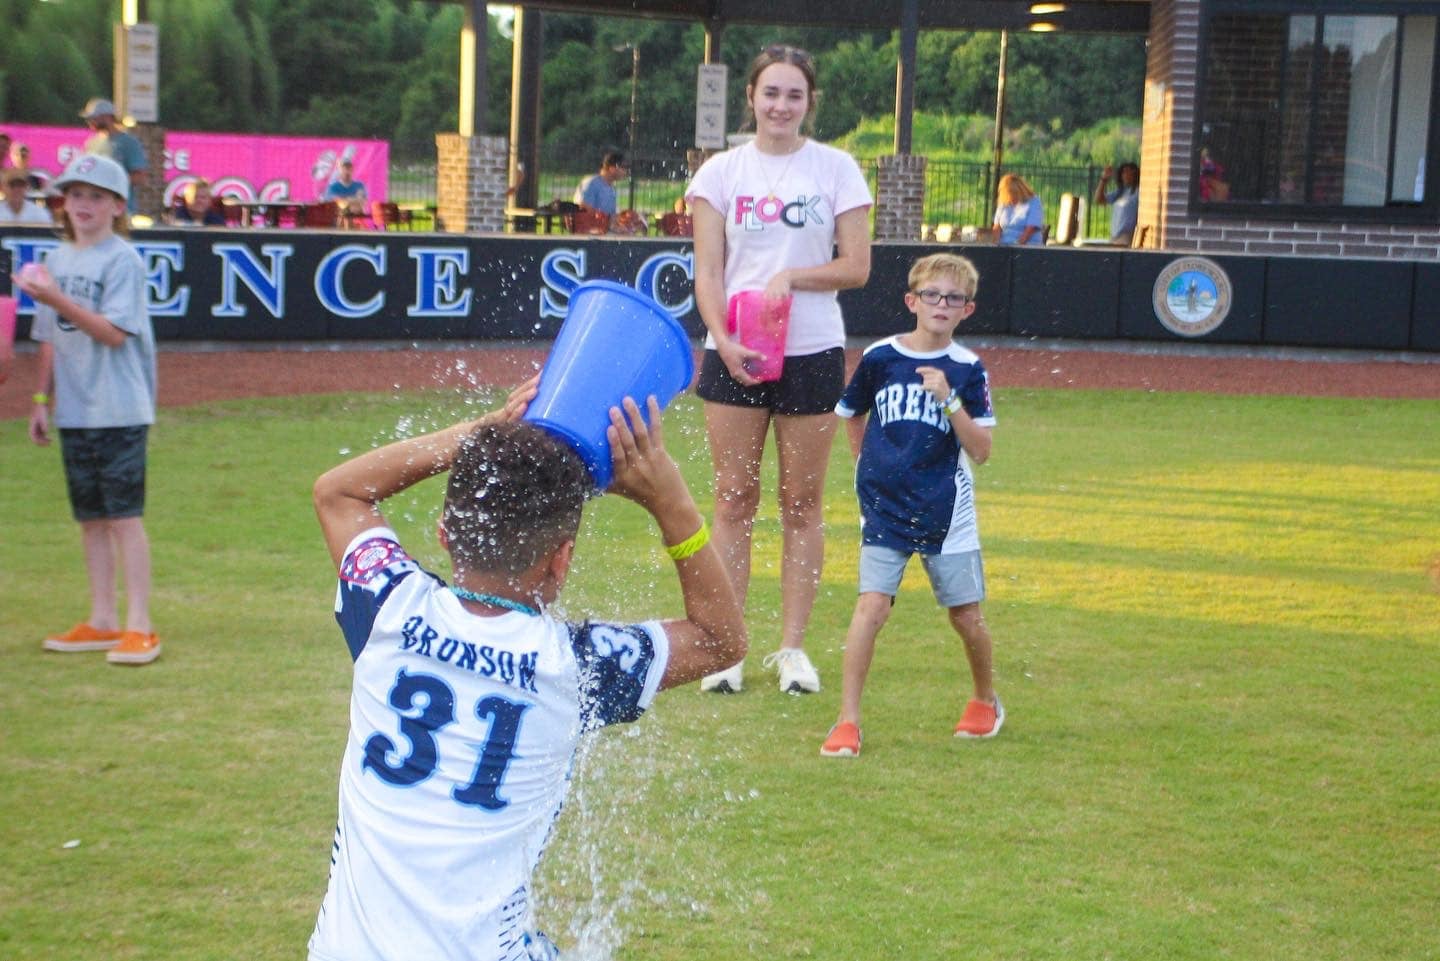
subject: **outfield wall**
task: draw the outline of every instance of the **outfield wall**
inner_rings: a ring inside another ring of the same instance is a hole
[[[375,231],[231,230],[138,230],[133,238],[147,264],[152,320],[160,339],[238,341],[378,339],[397,340],[549,339],[559,327],[570,291],[586,279],[605,278],[627,283],[654,297],[698,335],[703,330],[692,297],[691,243],[675,239],[628,240],[577,236],[452,235]],[[902,300],[909,264],[920,255],[947,249],[972,257],[982,275],[977,310],[963,329],[965,333],[1086,340],[1113,339],[1440,352],[1440,263],[1226,255],[1213,257],[1111,248],[1032,248],[887,243],[875,245],[868,287],[842,294],[849,332],[858,337],[878,336],[909,328]],[[9,288],[4,259],[16,268],[59,243],[47,230],[0,227],[0,293]],[[17,336],[26,337],[33,305],[22,297]]]

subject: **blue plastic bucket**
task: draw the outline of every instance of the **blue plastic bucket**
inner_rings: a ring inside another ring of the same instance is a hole
[[[655,395],[662,409],[690,384],[694,371],[692,348],[683,326],[655,301],[620,283],[600,280],[583,283],[571,294],[566,316],[541,373],[537,394],[523,417],[564,440],[580,455],[600,491],[608,487],[614,472],[606,430],[610,424],[609,409],[629,395],[644,409],[647,396]]]

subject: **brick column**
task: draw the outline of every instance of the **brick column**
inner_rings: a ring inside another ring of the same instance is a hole
[[[159,220],[164,208],[164,196],[165,181],[164,158],[166,129],[156,124],[144,123],[125,129],[139,141],[145,152],[148,168],[144,183],[136,191],[136,212]]]
[[[1142,127],[1140,203],[1137,224],[1137,245],[1143,230],[1145,248],[1177,246],[1189,213],[1190,179],[1195,149],[1196,96],[1199,63],[1198,50],[1201,0],[1153,0],[1151,10]]]
[[[463,136],[457,133],[436,134],[437,158],[437,229],[455,233],[503,230],[508,173],[508,138],[495,136]]]
[[[919,155],[891,155],[877,158],[878,165],[874,233],[876,240],[919,240],[924,214],[924,193],[927,158]]]

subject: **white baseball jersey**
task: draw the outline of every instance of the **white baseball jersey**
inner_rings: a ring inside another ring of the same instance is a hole
[[[309,947],[311,961],[411,961],[415,959],[510,961],[544,955],[543,938],[535,938],[529,902],[530,878],[564,798],[577,741],[589,729],[639,718],[657,692],[668,658],[668,639],[658,621],[635,625],[575,624],[515,611],[488,618],[469,613],[445,584],[409,557],[389,529],[377,528],[360,535],[348,546],[341,568],[335,613],[355,662],[350,707],[350,732],[339,780],[339,809],[329,885]]]

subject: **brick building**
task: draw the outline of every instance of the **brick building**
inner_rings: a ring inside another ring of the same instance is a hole
[[[1146,228],[1143,246],[1174,250],[1422,260],[1440,260],[1440,186],[1425,158],[1435,150],[1436,48],[1440,3],[1377,0],[1151,0],[1144,113],[1140,226]]]

